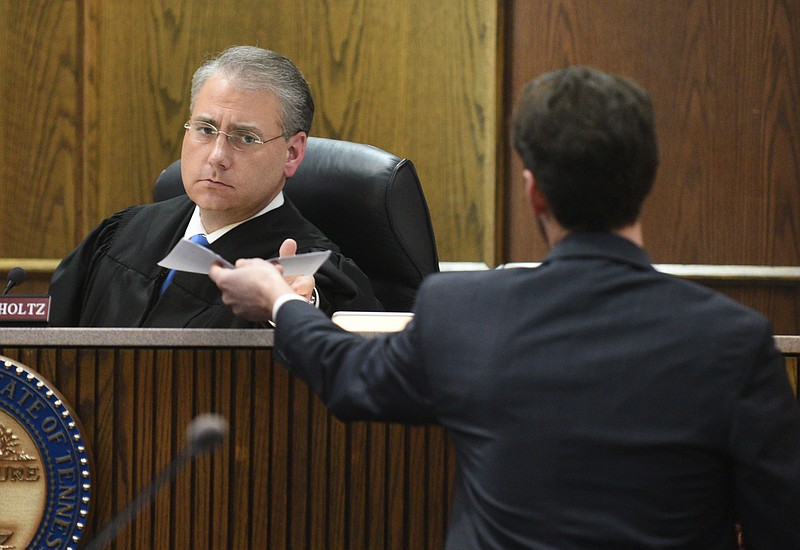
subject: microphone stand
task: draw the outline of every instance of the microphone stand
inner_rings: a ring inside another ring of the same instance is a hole
[[[100,550],[106,548],[116,537],[123,527],[133,521],[136,517],[155,496],[163,486],[169,484],[185,466],[192,461],[195,455],[194,449],[190,446],[186,446],[173,461],[154,478],[149,485],[134,498],[125,509],[114,517],[93,539],[83,550]]]
[[[151,482],[148,486],[135,497],[123,511],[118,514],[85,546],[84,550],[101,550],[107,547],[124,527],[136,517],[147,504],[151,502],[161,488],[172,481],[182,469],[191,463],[193,459],[203,452],[210,452],[222,442],[227,434],[228,428],[227,422],[223,417],[213,414],[201,414],[192,421],[187,429],[187,444],[182,450]]]

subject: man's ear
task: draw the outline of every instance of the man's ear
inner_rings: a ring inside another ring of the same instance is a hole
[[[526,196],[535,216],[539,216],[545,213],[549,210],[549,206],[547,200],[537,185],[533,173],[528,169],[523,169],[523,176]]]
[[[289,178],[294,175],[304,158],[306,150],[307,140],[307,134],[304,132],[299,132],[295,134],[288,140],[287,147],[286,161],[284,169],[285,177]]]

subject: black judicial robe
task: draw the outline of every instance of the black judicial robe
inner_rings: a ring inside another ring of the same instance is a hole
[[[218,288],[205,274],[178,272],[160,299],[157,292],[168,270],[157,265],[184,234],[195,205],[185,195],[165,201],[126,208],[104,220],[59,265],[52,277],[49,292],[51,299],[50,326],[241,328],[263,326],[235,316],[222,302]],[[267,258],[277,257],[281,243],[287,238],[296,239],[299,253],[321,250],[332,250],[331,256],[315,275],[321,309],[329,315],[338,310],[382,310],[372,291],[368,278],[352,261],[342,256],[338,248],[318,229],[301,215],[286,196],[285,203],[280,207],[237,226],[210,245],[211,250],[233,263],[240,258],[258,257]]]

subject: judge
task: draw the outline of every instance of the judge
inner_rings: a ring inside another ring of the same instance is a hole
[[[203,274],[171,272],[157,265],[181,238],[192,239],[232,262],[243,257],[270,258],[327,249],[333,252],[314,277],[300,277],[291,282],[291,289],[329,315],[338,310],[381,310],[365,274],[295,208],[282,191],[287,178],[292,176],[303,161],[315,106],[306,80],[290,60],[275,52],[255,47],[235,46],[199,67],[192,79],[190,117],[186,123],[181,158],[181,173],[187,195],[154,204],[134,206],[116,213],[99,224],[59,265],[52,278],[49,292],[52,298],[50,325],[57,326],[134,327],[249,327],[262,326],[235,315],[221,303],[219,289]]]

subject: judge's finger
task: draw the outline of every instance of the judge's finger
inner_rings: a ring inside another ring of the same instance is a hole
[[[284,241],[280,247],[279,252],[279,257],[293,256],[296,254],[297,248],[297,242],[293,239],[289,238]]]

